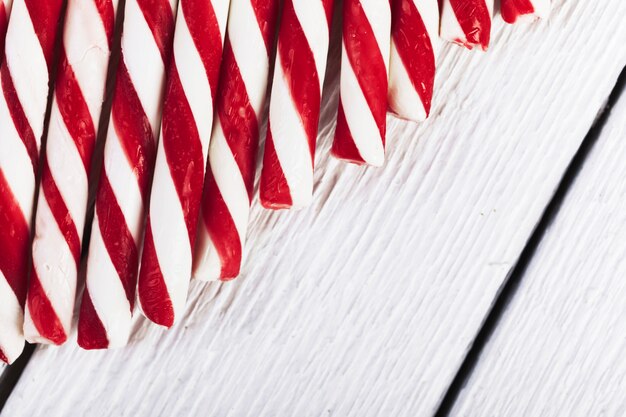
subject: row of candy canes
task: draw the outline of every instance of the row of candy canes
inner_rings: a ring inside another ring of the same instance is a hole
[[[118,68],[102,169],[98,187],[78,329],[78,343],[85,348],[105,348],[126,344],[137,292],[143,314],[160,325],[171,326],[182,312],[190,276],[207,280],[232,278],[239,274],[253,188],[256,157],[278,12],[278,0],[127,0]],[[51,83],[54,51],[63,5],[63,0],[16,0],[11,12],[11,0],[2,0],[0,11],[0,39],[7,38],[0,71],[0,231],[0,359],[11,363],[20,353],[25,341],[62,344],[70,331],[86,215],[89,177],[107,76],[118,0],[68,0],[56,79]],[[384,159],[386,107],[403,118],[420,121],[428,117],[432,95],[439,24],[438,0],[344,0],[341,87],[338,120],[332,154],[353,162],[380,165]],[[260,185],[261,203],[268,208],[303,207],[311,200],[314,153],[334,0],[285,0],[279,31],[265,153]],[[488,48],[493,0],[444,0],[441,10],[440,37],[471,47]],[[546,16],[550,0],[501,0],[502,15],[508,23],[528,15]],[[49,90],[54,91],[45,156],[39,157]],[[40,180],[32,250],[30,240],[38,176]]]

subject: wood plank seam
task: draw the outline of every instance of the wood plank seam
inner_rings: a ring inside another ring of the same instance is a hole
[[[527,269],[547,231],[558,215],[564,200],[575,181],[577,176],[583,167],[588,156],[597,142],[610,116],[612,108],[618,101],[626,88],[626,66],[622,71],[604,106],[600,111],[594,123],[570,163],[549,204],[523,250],[515,266],[504,283],[488,314],[485,319],[456,375],[445,394],[435,414],[436,417],[444,417],[449,415],[466,383],[471,376],[486,345],[489,341],[510,303],[515,296],[521,282],[524,278]]]

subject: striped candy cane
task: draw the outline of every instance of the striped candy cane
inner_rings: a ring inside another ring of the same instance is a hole
[[[259,128],[265,103],[271,51],[276,33],[276,25],[279,0],[260,1],[256,0],[231,0],[231,5],[216,112],[217,116],[209,149],[209,158],[202,205],[201,223],[194,261],[194,277],[203,280],[212,280],[234,278],[239,274],[253,188],[259,137]]]
[[[299,208],[308,205],[312,198],[314,154],[320,111],[322,89],[325,73],[329,40],[329,31],[334,0],[285,0],[278,38],[278,44],[269,114],[268,128],[260,187],[260,199],[264,207],[275,209],[294,207]]]
[[[68,338],[74,306],[78,269],[88,196],[88,179],[104,93],[117,4],[117,0],[68,0],[60,59],[52,107],[38,200],[32,253],[33,259],[25,322],[26,339],[32,342],[61,344]]]
[[[5,37],[7,29],[8,20],[10,13],[12,4],[12,0],[0,0],[0,57],[4,56],[4,47]]]
[[[98,190],[88,258],[86,284],[81,307],[78,329],[78,342],[81,347],[91,349],[121,346],[127,342],[134,305],[140,241],[144,218],[144,201],[148,193],[154,165],[166,70],[171,52],[176,0],[126,0],[122,43],[122,54],[118,68],[110,121],[104,153],[104,161]]]
[[[547,18],[550,13],[550,0],[501,0],[501,5],[500,10],[504,21],[512,24],[519,20],[533,20],[537,18]]]
[[[494,0],[443,0],[441,11],[441,23],[440,34],[443,39],[460,44],[470,49],[477,47],[486,51],[489,45],[494,2]]]
[[[440,43],[438,35],[439,21],[439,10],[437,0],[394,0],[392,8],[392,36],[389,81],[389,109],[401,118],[416,121],[422,121],[426,119],[430,112],[435,75],[436,57]]]
[[[345,0],[343,10],[343,33],[339,107],[335,137],[331,152],[335,157],[357,163],[380,166],[384,163],[388,82],[388,72],[390,48],[391,12],[389,1],[373,0]]]
[[[15,0],[7,30],[5,55],[0,71],[0,225],[0,316],[0,358],[6,362],[12,362],[21,352],[24,344],[23,327],[23,310],[27,289],[26,281],[29,258],[30,230],[38,167],[39,151],[49,90],[48,84],[53,63],[53,55],[62,7],[62,0]]]
[[[213,110],[222,58],[223,42],[230,0],[180,0],[175,32],[172,64],[170,68],[164,106],[161,132],[144,243],[138,289],[139,298],[143,314],[153,322],[168,327],[172,326],[184,308],[192,267],[192,258],[205,172],[207,154],[213,122]]]

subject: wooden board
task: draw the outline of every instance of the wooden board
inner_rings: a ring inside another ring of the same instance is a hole
[[[460,416],[476,415],[537,416],[621,416],[626,414],[626,364],[624,360],[626,325],[626,185],[626,93],[623,93],[600,137],[564,202],[556,220],[544,238],[521,283],[516,295],[476,367],[452,414]]]
[[[299,212],[272,213],[261,210],[255,201],[246,267],[243,276],[232,284],[192,285],[188,312],[180,324],[166,333],[138,318],[130,347],[110,352],[82,352],[72,343],[61,348],[45,347],[37,350],[4,410],[3,415],[112,415],[321,416],[428,415],[435,409],[456,372],[484,317],[551,197],[563,173],[611,89],[624,62],[624,3],[620,0],[589,2],[556,0],[552,20],[532,25],[510,27],[496,21],[493,47],[486,55],[449,46],[442,50],[433,117],[421,126],[390,118],[388,164],[381,170],[348,166],[328,158],[337,102],[337,60],[339,45],[335,42],[323,115],[314,206]]]

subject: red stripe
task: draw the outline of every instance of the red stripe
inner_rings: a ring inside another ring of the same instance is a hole
[[[81,246],[80,237],[72,218],[60,192],[57,187],[50,170],[47,159],[44,159],[41,180],[41,188],[50,209],[59,229],[65,240],[77,266],[79,263]]]
[[[365,162],[356,146],[348,125],[345,115],[342,102],[340,97],[339,104],[339,109],[337,119],[337,124],[334,141],[331,150],[331,154],[337,158],[353,162],[359,164],[364,164]]]
[[[263,170],[260,183],[260,200],[263,207],[267,208],[278,209],[291,207],[293,204],[289,187],[281,167],[274,145],[273,141],[270,121],[268,121],[268,127],[263,166]]]
[[[343,37],[346,53],[351,66],[377,125],[384,146],[385,140],[388,82],[386,65],[370,23],[359,0],[345,0],[344,5]]]
[[[203,218],[210,238],[216,248],[219,257],[221,261],[221,279],[233,278],[239,275],[242,257],[242,253],[241,240],[230,212],[215,181],[211,171],[208,171],[205,186],[205,203],[203,206]]]
[[[15,294],[20,305],[23,306],[26,297],[27,289],[27,271],[30,252],[30,236],[28,224],[21,210],[1,169],[0,170],[0,226],[0,270]]]
[[[202,0],[181,0],[181,7],[188,27],[195,46],[203,63],[211,89],[211,93],[214,100],[215,100],[218,81],[222,57],[222,38],[217,17],[210,1]]]
[[[122,55],[117,72],[115,94],[112,106],[112,119],[115,130],[125,152],[126,156],[136,175],[142,195],[145,197],[153,169],[156,152],[156,146],[150,122],[144,112],[143,107],[135,90],[126,67]]]
[[[412,0],[399,0],[392,3],[392,34],[393,40],[404,67],[414,88],[420,97],[428,116],[430,112],[435,74],[435,59],[432,42],[422,18]]]
[[[4,50],[5,38],[7,27],[8,22],[6,9],[4,3],[0,2],[0,57],[4,57]]]
[[[81,158],[86,173],[90,173],[91,158],[95,143],[96,137],[96,130],[90,112],[72,68],[68,61],[64,50],[62,50],[60,63],[56,82],[55,93],[57,101],[57,105],[66,127],[72,139]]]
[[[258,147],[259,131],[257,117],[250,103],[245,84],[243,80],[229,40],[227,38],[224,50],[224,75],[220,87],[220,94],[217,99],[217,113],[227,142],[236,162],[248,192],[249,199],[252,199],[257,151]]]
[[[534,8],[532,2],[529,0],[501,0],[501,14],[505,22],[510,23],[515,23],[518,18],[523,15],[529,15],[534,13]]]
[[[142,309],[147,318],[156,323],[170,328],[174,322],[174,312],[167,288],[163,278],[155,248],[153,237],[150,217],[148,217],[144,242],[144,247],[142,257],[142,263],[138,286],[138,292]]]
[[[268,56],[272,48],[277,24],[279,2],[276,0],[249,0],[252,6],[256,16],[257,21],[263,37],[268,54]]]
[[[57,345],[61,345],[67,340],[67,336],[59,320],[57,315],[52,306],[49,299],[40,282],[35,269],[33,269],[31,275],[27,301],[30,315],[35,326],[40,335]]]
[[[204,178],[205,163],[201,140],[193,114],[185,96],[174,59],[172,59],[167,90],[163,110],[162,139],[169,170],[181,204],[189,238],[190,247],[194,248],[198,215]],[[142,269],[146,262],[142,260]]]
[[[109,47],[111,47],[114,33],[115,12],[112,0],[94,0],[95,5],[98,10],[106,34]]]
[[[87,350],[96,349],[105,349],[108,347],[109,343],[105,329],[93,305],[88,289],[85,288],[82,299],[78,324],[78,343],[80,347]]]
[[[61,18],[61,11],[63,4],[63,0],[24,0],[33,25],[34,30],[41,45],[44,56],[48,67],[48,72],[51,71],[55,44]]]
[[[296,107],[307,136],[312,162],[314,158],[314,152],[319,120],[321,99],[320,78],[324,74],[317,74],[314,56],[297,16],[293,4],[293,0],[287,0],[285,3],[280,31],[278,49],[281,59],[283,70],[293,103]]]
[[[484,51],[488,48],[490,40],[491,22],[491,15],[484,0],[449,0],[456,17],[466,37],[465,45],[471,49],[472,46],[479,45]]]
[[[4,64],[0,69],[0,79],[5,100],[16,130],[24,144],[31,161],[34,174],[37,170],[38,160],[38,147],[37,142],[30,125],[27,119],[14,86],[8,65]],[[6,64],[6,55],[4,61]]]
[[[5,355],[1,349],[0,350],[0,361],[1,361],[8,364],[8,359]]]
[[[329,29],[332,22],[332,15],[334,4],[334,0],[321,0],[324,7],[328,25]]]
[[[129,303],[132,311],[135,299],[136,276],[138,263],[138,256],[136,244],[127,226],[125,219],[114,194],[108,179],[105,168],[103,169],[101,176],[96,203],[96,211],[98,218],[98,226],[104,243],[111,260],[122,283]]]
[[[174,29],[174,15],[170,3],[166,0],[136,0],[152,33],[164,63],[167,65],[170,55]]]

